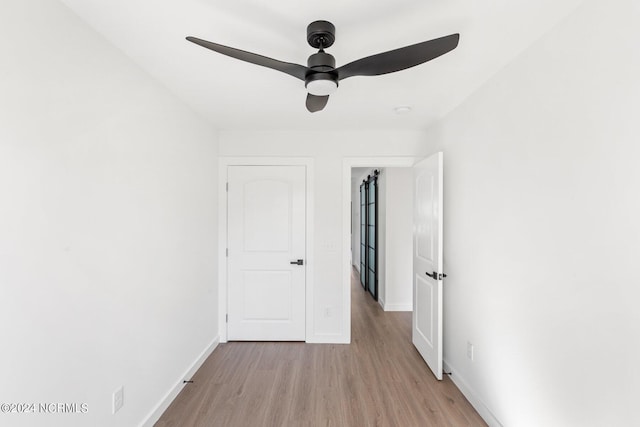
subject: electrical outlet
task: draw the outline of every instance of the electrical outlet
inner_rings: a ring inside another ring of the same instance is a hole
[[[471,342],[467,342],[467,358],[471,360],[472,362],[474,359],[474,346]]]
[[[112,398],[113,410],[113,414],[114,414],[120,410],[124,404],[124,390],[122,385],[121,387],[114,392]]]

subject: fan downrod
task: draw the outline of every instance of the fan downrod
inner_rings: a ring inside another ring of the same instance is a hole
[[[332,46],[335,40],[335,26],[330,22],[322,20],[317,20],[308,25],[307,30],[307,40],[310,46],[316,49],[323,49]]]

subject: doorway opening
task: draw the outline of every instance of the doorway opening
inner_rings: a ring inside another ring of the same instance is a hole
[[[384,311],[412,311],[412,261],[413,171],[411,167],[391,167],[374,165],[377,167],[353,167],[350,172],[352,185],[351,194],[353,206],[351,214],[351,264],[358,272],[362,286],[380,305]]]
[[[218,233],[221,237],[218,241],[218,284],[218,320],[219,342],[224,343],[228,342],[228,337],[229,291],[229,275],[231,269],[229,265],[229,229],[230,223],[228,211],[229,207],[228,192],[229,169],[237,167],[286,167],[295,166],[304,168],[304,231],[305,237],[304,248],[292,253],[283,262],[286,267],[291,266],[292,274],[304,273],[304,296],[302,304],[304,313],[309,313],[313,311],[314,303],[313,299],[314,293],[314,240],[313,199],[314,177],[314,159],[301,157],[219,157],[218,191]],[[304,314],[304,340],[308,342],[313,340],[313,317]],[[254,311],[265,318],[263,308],[256,304]],[[274,309],[269,315],[277,318],[277,314]],[[258,192],[260,198],[267,193]],[[250,233],[256,237],[261,233]],[[290,263],[295,261],[295,265]]]
[[[379,183],[380,191],[380,211],[387,212],[375,220],[381,231],[376,247],[379,252],[376,262],[376,270],[382,271],[379,278],[379,303],[385,311],[392,311],[392,288],[407,289],[408,303],[402,311],[412,311],[412,341],[438,380],[442,379],[442,277],[442,272],[443,166],[443,154],[439,152],[417,162],[408,164],[393,164],[399,168],[390,167],[381,170]],[[354,222],[352,209],[348,209],[355,196],[355,189],[353,184],[350,198],[345,190],[345,206],[349,211],[346,219]],[[392,184],[392,173],[396,169],[399,179],[405,171],[407,179],[395,188]],[[407,228],[406,240],[399,237],[404,233],[389,230],[395,223]],[[353,163],[345,161],[345,172],[353,182]],[[407,203],[406,216],[402,218],[403,204],[400,197],[404,193]],[[353,245],[354,236],[350,235],[351,248],[362,248],[360,241]],[[351,252],[351,258],[360,255],[360,250]],[[404,250],[408,251],[408,256],[395,256]],[[398,214],[402,215],[399,221],[391,220]],[[361,262],[355,262],[353,266],[358,267]],[[386,183],[383,178],[388,175]]]
[[[386,157],[353,157],[343,159],[343,225],[343,239],[342,243],[343,265],[342,275],[344,334],[344,342],[351,342],[351,275],[355,259],[359,259],[352,251],[353,238],[351,230],[355,233],[359,233],[359,223],[352,224],[352,203],[357,207],[358,197],[352,197],[356,183],[359,192],[359,181],[352,181],[352,170],[366,172],[376,168],[411,168],[421,158],[417,157],[400,157],[388,156]],[[379,286],[378,303],[387,304],[383,288]],[[386,261],[379,263],[379,277],[385,277],[387,272],[383,271]]]

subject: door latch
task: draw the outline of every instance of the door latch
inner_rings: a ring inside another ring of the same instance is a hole
[[[438,273],[434,271],[435,272],[430,273],[428,272],[424,273],[435,280],[443,280],[443,278],[447,277],[447,275],[443,273]]]
[[[303,259],[298,259],[294,261],[289,262],[291,263],[289,264],[296,265],[303,265],[304,263]]]

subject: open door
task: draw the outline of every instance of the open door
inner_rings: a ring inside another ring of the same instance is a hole
[[[439,152],[421,161],[414,165],[414,221],[413,250],[413,304],[412,337],[413,343],[438,380],[442,380],[442,367],[443,317],[442,313],[443,245],[443,154]]]

